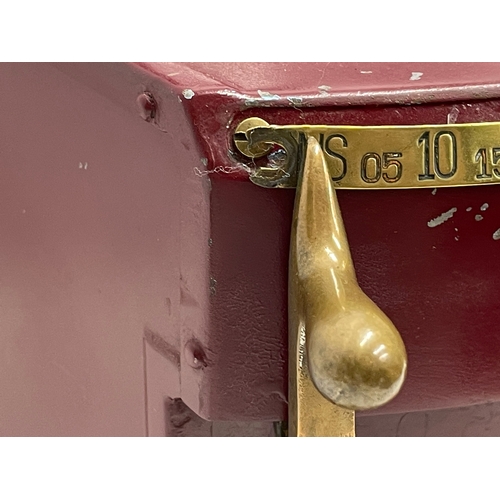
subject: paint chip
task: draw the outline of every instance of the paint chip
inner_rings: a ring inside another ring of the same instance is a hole
[[[410,78],[410,81],[420,80],[423,75],[423,73],[421,72],[412,72],[412,74]]]
[[[470,212],[472,209],[472,207],[469,207],[465,210],[468,212]]]
[[[184,89],[182,93],[185,99],[192,99],[192,97],[196,94],[190,89]]]
[[[212,295],[216,295],[217,287],[217,281],[215,278],[211,277],[210,278],[210,282],[209,286],[210,294]]]
[[[498,240],[500,240],[500,228],[496,230],[493,234],[493,239],[497,241]]]
[[[360,70],[360,73],[363,74],[370,74],[374,73],[372,71],[368,71]]]
[[[458,210],[454,207],[449,210],[448,211],[443,213],[439,216],[433,219],[432,219],[427,223],[428,227],[435,227],[443,223],[453,217],[454,213]]]
[[[484,219],[483,218],[481,215],[477,214],[476,216],[475,214],[475,219],[476,221],[480,221]]]
[[[85,163],[79,162],[79,169],[82,169],[87,170],[88,166],[88,164],[86,161]]]
[[[208,159],[204,157],[200,159],[201,163],[206,167],[208,164]]]
[[[270,92],[258,90],[259,91],[257,91],[260,97],[265,100],[279,100],[280,98],[280,96],[279,95],[270,93]]]
[[[449,114],[448,112],[447,119],[447,123],[450,124],[455,124],[459,114],[459,109],[455,106],[454,105],[452,109]]]
[[[288,97],[287,100],[293,105],[298,105],[302,104],[303,98],[301,97]]]
[[[320,85],[322,86],[318,86],[318,89],[323,92],[327,92],[331,90],[331,87],[327,85]]]
[[[489,208],[489,204],[488,203],[484,203],[480,208],[481,211],[485,211]]]
[[[437,188],[434,188],[431,194],[434,195],[437,193]]]
[[[455,239],[457,241],[459,241],[459,236],[455,236],[454,240]]]

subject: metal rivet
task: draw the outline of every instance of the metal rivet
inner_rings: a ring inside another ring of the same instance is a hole
[[[192,339],[185,344],[184,351],[184,356],[187,363],[190,367],[197,369],[204,368],[207,366],[207,362],[205,353],[200,343],[196,339]]]

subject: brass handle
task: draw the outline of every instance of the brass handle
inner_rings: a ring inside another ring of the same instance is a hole
[[[314,131],[314,127],[288,127],[270,126],[260,118],[250,118],[240,123],[235,133],[235,144],[244,155],[260,159],[276,144],[286,151],[285,163],[280,167],[257,164],[250,178],[255,184],[265,187],[297,187],[290,246],[289,281],[289,436],[354,436],[354,411],[375,408],[386,403],[399,392],[406,374],[407,357],[402,339],[391,321],[360,288],[357,281],[336,194],[336,184]]]
[[[353,411],[374,408],[386,403],[398,393],[406,374],[406,353],[403,341],[392,322],[362,291],[357,282],[337,198],[321,148],[314,137],[309,137],[303,167],[298,176],[290,249],[289,280],[290,389],[290,435],[353,435]]]

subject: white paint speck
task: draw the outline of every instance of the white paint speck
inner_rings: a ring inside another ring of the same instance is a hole
[[[500,240],[500,228],[496,230],[493,234],[493,239],[496,240]]]
[[[79,169],[87,170],[88,166],[88,164],[86,161],[85,163],[79,162]]]
[[[437,193],[437,188],[434,188],[431,194],[434,195]]]
[[[279,95],[270,93],[270,92],[258,90],[259,91],[257,91],[260,97],[265,100],[276,100],[280,99],[280,96]]]
[[[475,219],[476,221],[480,221],[483,220],[483,216],[482,216],[478,214],[479,215],[475,215]]]
[[[454,228],[456,232],[458,232],[458,228],[456,227]]]
[[[443,213],[439,216],[433,219],[432,219],[427,223],[428,227],[435,227],[445,222],[451,218],[452,218],[457,209],[458,208],[454,207],[449,210],[448,211]]]
[[[201,163],[205,166],[209,165],[208,164],[208,159],[204,157],[200,159]]]
[[[472,207],[469,207],[465,210],[468,212],[470,212],[472,209]]]
[[[455,106],[454,105],[452,109],[449,114],[448,112],[447,119],[447,123],[450,124],[455,124],[459,114],[459,109]]]
[[[193,90],[189,89],[184,89],[182,93],[185,99],[192,99],[192,98],[195,94]]]
[[[327,85],[320,85],[322,86],[318,86],[318,89],[323,92],[327,92],[331,90],[331,87]]]
[[[230,89],[223,89],[221,90],[217,90],[216,93],[220,95],[231,96],[236,97],[239,99],[249,99],[250,97],[249,95]]]
[[[423,75],[423,73],[421,72],[412,72],[412,74],[410,78],[410,81],[420,80]]]
[[[366,71],[360,70],[360,73],[363,74],[371,74],[374,72],[370,71]]]
[[[485,211],[489,208],[489,204],[488,203],[484,203],[480,208],[481,211]]]
[[[459,241],[459,237],[457,234],[457,237],[456,235],[454,239],[457,241]]]

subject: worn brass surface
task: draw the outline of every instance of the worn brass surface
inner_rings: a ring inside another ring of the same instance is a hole
[[[373,408],[384,404],[395,396],[403,383],[406,371],[406,351],[398,332],[390,320],[363,292],[358,286],[336,195],[322,151],[316,139],[311,136],[307,142],[304,164],[300,171],[295,202],[290,250],[289,274],[290,398],[289,422],[290,435],[309,436],[349,436],[354,434],[354,410]]]
[[[289,125],[285,126],[269,125],[261,119],[250,118],[241,122],[235,133],[235,142],[241,153],[254,158],[261,157],[273,144],[282,145],[288,156],[284,166],[262,165],[256,168],[251,175],[252,182],[265,187],[296,187],[298,166],[302,160],[300,153],[301,137],[315,137],[323,151],[328,171],[335,188],[349,189],[424,188],[482,185],[500,182],[500,122],[409,126],[363,126]]]

